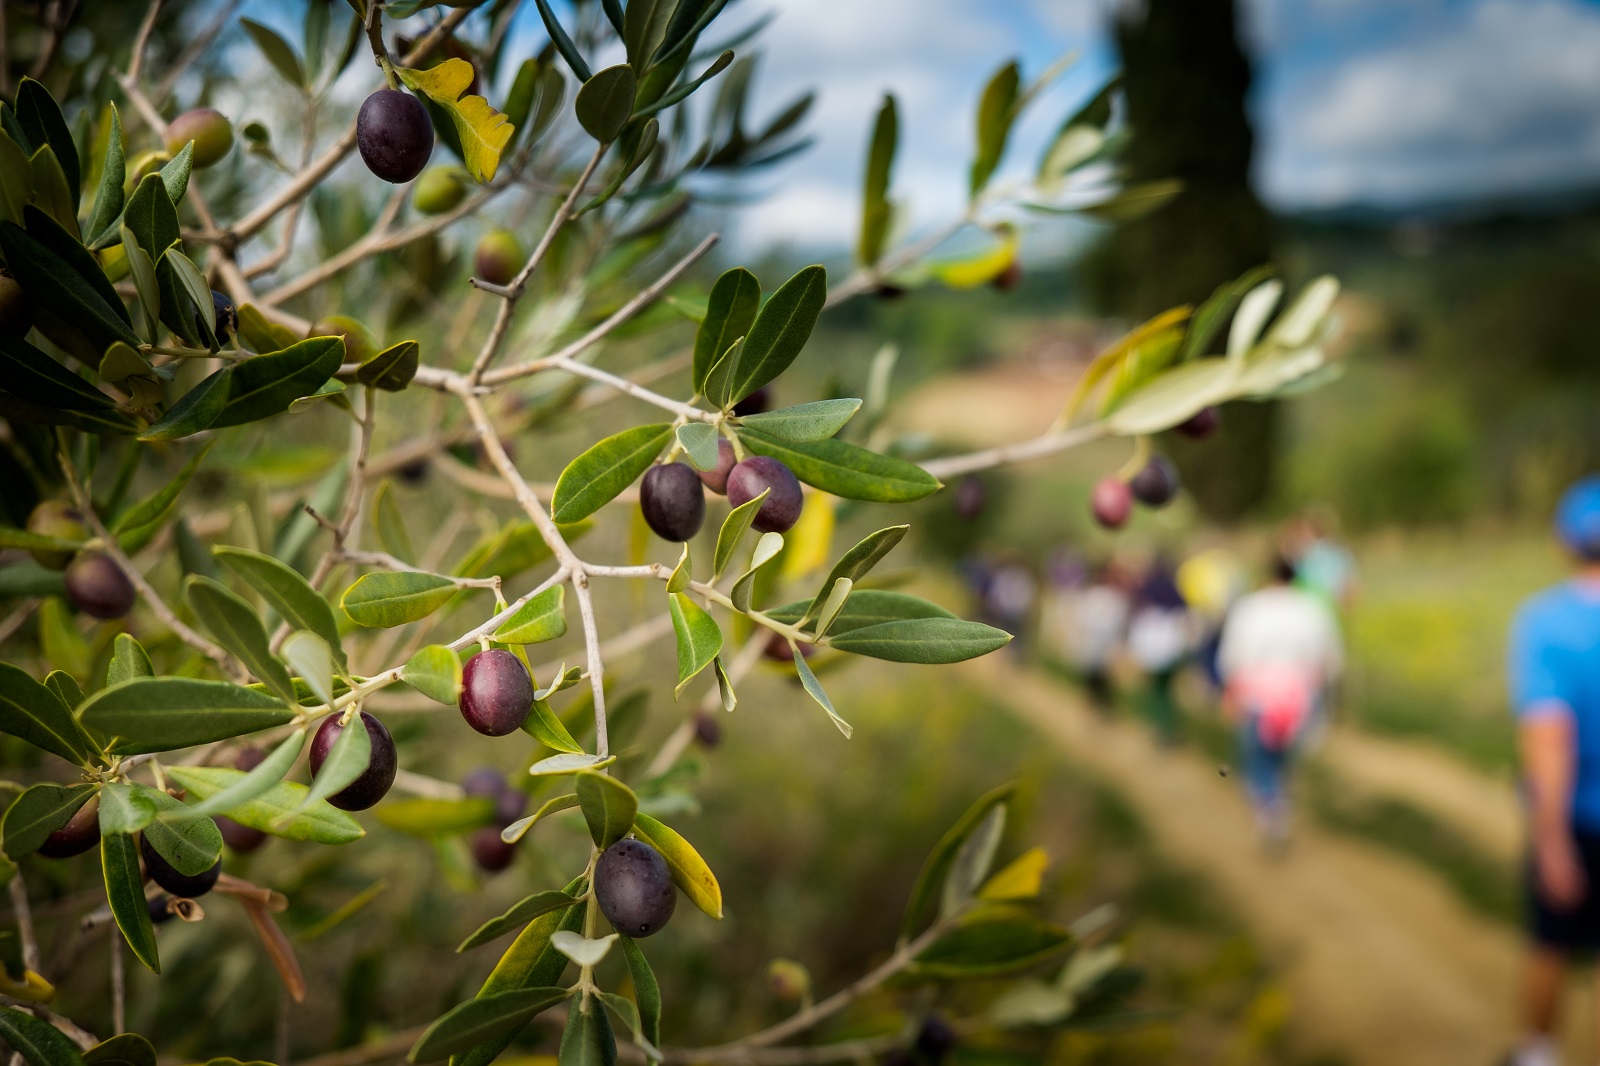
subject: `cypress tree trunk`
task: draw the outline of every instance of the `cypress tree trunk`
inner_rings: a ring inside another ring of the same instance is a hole
[[[1201,302],[1217,285],[1272,259],[1272,220],[1249,184],[1254,140],[1245,106],[1252,70],[1238,40],[1234,0],[1146,0],[1142,7],[1126,7],[1114,27],[1124,66],[1128,121],[1134,132],[1128,158],[1134,182],[1175,176],[1184,182],[1184,190],[1172,203],[1142,219],[1123,225],[1086,259],[1084,277],[1102,309],[1142,319],[1174,305]],[[1278,424],[1277,404],[1236,403],[1224,412],[1223,430],[1201,444],[1176,439],[1165,443],[1207,515],[1221,519],[1238,518],[1263,502],[1272,488],[1274,443]]]

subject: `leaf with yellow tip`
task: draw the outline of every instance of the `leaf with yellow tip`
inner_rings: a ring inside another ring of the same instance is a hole
[[[972,256],[930,265],[931,272],[946,286],[953,289],[969,289],[991,282],[1005,272],[1017,258],[1020,240],[1017,228],[1007,223],[995,228],[1000,241],[992,246]]]
[[[502,154],[515,130],[507,116],[491,107],[484,97],[464,94],[475,76],[471,64],[459,58],[451,58],[425,71],[399,67],[395,71],[405,85],[429,97],[450,115],[461,143],[466,168],[479,183],[493,180]]]
[[[634,818],[633,833],[657,850],[666,862],[676,885],[699,909],[715,920],[723,917],[721,890],[715,876],[696,850],[682,837],[669,827],[650,816],[640,813]]]
[[[1041,890],[1043,876],[1049,864],[1048,854],[1040,847],[1034,847],[1024,853],[990,878],[981,888],[977,894],[979,898],[988,901],[1024,900],[1037,897]]]

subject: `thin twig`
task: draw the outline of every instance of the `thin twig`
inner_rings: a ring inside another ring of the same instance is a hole
[[[36,937],[24,879],[20,871],[14,872],[8,887],[23,952],[23,961],[25,968],[37,972],[41,965],[39,946]]]
[[[18,630],[37,609],[42,601],[37,598],[30,598],[19,603],[16,608],[0,621],[0,643],[7,639]]]
[[[159,106],[172,91],[178,79],[195,60],[208,49],[229,23],[243,0],[228,0],[217,11],[211,22],[193,39],[188,43],[167,71],[151,96],[152,102]]]
[[[1109,432],[1104,423],[1096,422],[1061,431],[1048,433],[1026,441],[985,449],[970,453],[928,461],[921,464],[923,469],[937,478],[943,479],[993,467],[1043,457],[1078,446],[1105,435]]]
[[[152,0],[136,34],[127,70],[127,78],[136,84],[142,71],[144,54],[153,31],[163,0]]]

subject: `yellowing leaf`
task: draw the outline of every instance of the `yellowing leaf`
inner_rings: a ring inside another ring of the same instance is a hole
[[[1006,271],[1016,259],[1020,241],[1017,229],[1007,223],[999,227],[1000,242],[974,256],[930,265],[930,271],[947,287],[955,289],[973,288],[990,282]]]
[[[1063,422],[1070,420],[1098,384],[1112,371],[1118,369],[1122,360],[1158,335],[1186,323],[1193,310],[1188,304],[1160,313],[1131,331],[1095,357],[1086,370],[1068,400],[1062,418]]]
[[[782,575],[785,580],[796,579],[820,569],[828,560],[835,527],[835,497],[823,492],[809,492],[805,497],[801,515],[785,539],[787,550],[782,563]]]
[[[463,94],[472,81],[474,72],[470,62],[453,57],[426,71],[397,67],[395,72],[407,86],[424,94],[448,112],[456,128],[462,147],[466,167],[476,180],[485,183],[494,177],[503,151],[512,137],[514,130],[506,115],[493,109],[483,97]]]
[[[1034,847],[1014,860],[988,880],[977,893],[980,899],[991,901],[1019,900],[1036,898],[1041,890],[1043,876],[1049,864],[1048,854],[1041,847]]]

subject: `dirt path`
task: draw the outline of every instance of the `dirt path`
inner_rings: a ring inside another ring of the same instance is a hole
[[[1075,760],[1103,775],[1134,804],[1165,853],[1213,882],[1285,966],[1295,1006],[1295,1030],[1311,1048],[1332,1049],[1360,1066],[1460,1066],[1497,1061],[1514,1036],[1512,1007],[1518,943],[1515,931],[1476,917],[1427,871],[1378,849],[1301,824],[1289,855],[1270,862],[1258,850],[1237,781],[1220,777],[1217,766],[1189,751],[1161,751],[1137,724],[1097,720],[1071,689],[993,658],[980,661],[990,692]],[[1337,758],[1351,765],[1367,761],[1360,744],[1344,743]]]

